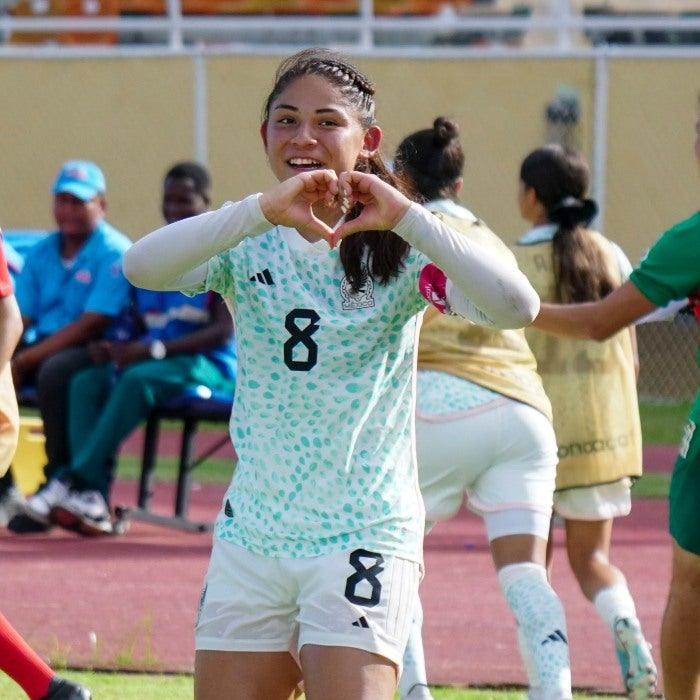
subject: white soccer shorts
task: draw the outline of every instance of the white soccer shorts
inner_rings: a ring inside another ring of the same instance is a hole
[[[197,650],[241,651],[289,651],[298,660],[298,653],[305,644],[359,648],[386,658],[395,664],[400,672],[418,592],[421,568],[418,563],[361,549],[308,558],[274,558],[256,554],[228,541],[215,538],[201,599],[195,636]]]
[[[539,411],[527,404],[505,398],[459,416],[426,417],[418,415],[416,421],[416,442],[420,485],[425,504],[426,518],[429,522],[447,519],[457,513],[466,495],[469,508],[483,516],[498,511],[535,511],[545,516],[547,524],[551,513],[557,461],[557,445],[551,422]]]
[[[611,483],[563,490],[554,493],[554,510],[557,515],[565,519],[593,521],[606,520],[628,515],[631,511],[631,478],[625,477],[621,480]]]

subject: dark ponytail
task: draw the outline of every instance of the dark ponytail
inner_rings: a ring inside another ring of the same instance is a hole
[[[520,178],[526,187],[534,190],[538,199],[546,208],[549,221],[560,226],[552,239],[553,268],[555,280],[556,300],[560,302],[574,302],[593,301],[608,295],[616,286],[607,264],[605,255],[587,228],[599,209],[594,201],[585,197],[589,186],[590,172],[584,157],[575,150],[555,144],[549,144],[530,153],[521,164]]]

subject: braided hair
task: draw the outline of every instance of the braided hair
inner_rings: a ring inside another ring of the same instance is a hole
[[[612,277],[600,246],[596,243],[587,227],[598,212],[596,203],[586,197],[590,179],[590,170],[583,156],[573,149],[556,144],[548,144],[531,152],[521,164],[520,178],[526,187],[533,189],[539,202],[546,208],[548,219],[559,227],[552,240],[552,250],[556,297],[558,302],[573,302],[594,301],[607,295],[617,286]]]
[[[307,76],[321,76],[335,87],[346,102],[355,110],[362,128],[366,130],[376,124],[374,96],[375,90],[373,83],[354,66],[338,53],[324,48],[309,48],[300,51],[284,60],[277,69],[273,87],[263,107],[262,120],[267,121],[274,101],[292,83],[299,78]],[[355,292],[362,286],[362,264],[365,257],[371,275],[381,284],[386,285],[402,271],[410,248],[408,243],[391,231],[361,231],[341,241],[339,252],[340,259],[349,283]],[[392,173],[378,151],[366,159],[357,159],[355,170],[373,174],[406,194],[411,192],[402,181]],[[347,219],[357,218],[363,205],[356,203],[346,215]]]

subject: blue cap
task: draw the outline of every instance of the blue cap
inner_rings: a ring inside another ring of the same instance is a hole
[[[106,181],[103,173],[97,165],[89,161],[73,160],[64,163],[53,186],[53,194],[68,193],[83,201],[89,201],[99,194],[104,194],[106,190]]]

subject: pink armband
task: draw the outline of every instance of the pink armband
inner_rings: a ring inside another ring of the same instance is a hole
[[[435,264],[431,263],[422,268],[419,278],[419,288],[422,296],[442,314],[448,313],[449,309],[446,294],[447,277]]]

